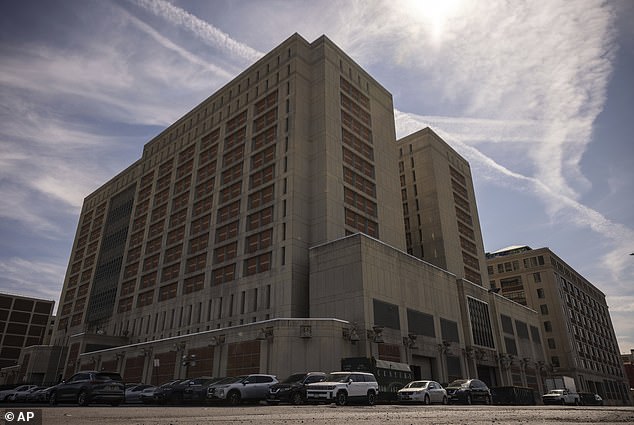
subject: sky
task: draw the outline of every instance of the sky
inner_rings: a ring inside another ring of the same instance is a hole
[[[634,255],[634,131],[634,2],[626,0],[599,1],[441,0],[182,1],[148,0],[25,0],[0,2],[0,291],[58,301],[84,197],[141,157],[143,145],[296,31],[310,42],[325,34],[393,94],[398,138],[429,125],[471,163],[485,248],[489,252],[513,245],[547,247],[606,294],[621,353],[634,349]]]

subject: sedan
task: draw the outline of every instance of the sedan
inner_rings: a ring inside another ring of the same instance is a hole
[[[155,387],[148,384],[139,384],[125,389],[125,403],[142,403],[141,396],[142,391],[150,387]]]
[[[408,384],[397,392],[397,397],[399,402],[416,402],[426,404],[437,403],[448,404],[447,392],[440,384],[434,381],[420,380],[422,381],[413,381]]]

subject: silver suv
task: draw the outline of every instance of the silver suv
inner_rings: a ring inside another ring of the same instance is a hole
[[[378,384],[373,374],[361,372],[334,372],[327,375],[323,382],[308,384],[306,398],[308,402],[333,402],[341,406],[346,405],[350,401],[364,401],[369,405],[374,405],[379,392]]]
[[[208,388],[207,399],[210,401],[224,401],[234,405],[238,405],[244,400],[254,401],[266,399],[271,385],[278,383],[276,377],[272,375],[256,374],[247,375],[229,378],[222,380]]]

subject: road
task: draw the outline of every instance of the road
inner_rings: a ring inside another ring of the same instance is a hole
[[[564,423],[585,424],[613,424],[634,423],[634,408],[628,407],[500,406],[409,406],[392,405],[336,407],[332,405],[310,406],[245,406],[236,408],[209,406],[175,407],[137,406],[105,407],[99,406],[81,407],[61,406],[40,408],[43,418],[42,425],[100,425],[105,424],[154,425],[211,424],[254,425],[309,424],[324,425],[343,424],[347,425],[388,424],[442,424],[461,425],[484,424],[511,425],[536,423],[543,424],[560,424]],[[0,406],[0,425],[15,423],[4,420],[5,411],[21,408],[27,410],[39,407],[14,406]]]

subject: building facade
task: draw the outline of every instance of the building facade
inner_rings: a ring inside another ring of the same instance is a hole
[[[0,293],[0,373],[6,382],[11,374],[13,379],[19,379],[22,366],[19,361],[24,348],[34,345],[42,345],[50,343],[50,324],[54,307],[54,301],[34,298],[4,293]]]
[[[85,330],[126,337],[137,342],[279,317],[308,317],[308,247],[361,230],[398,247],[405,247],[393,184],[397,180],[395,168],[385,165],[395,162],[392,96],[325,38],[309,44],[299,36],[293,36],[146,145],[141,159],[85,200],[62,297],[55,343],[62,343],[67,336]],[[375,156],[386,160],[375,165]]]
[[[621,354],[621,357],[624,369],[629,382],[630,394],[634,393],[634,349],[632,349],[629,354]]]
[[[597,288],[547,248],[533,249],[527,246],[515,246],[487,254],[488,270],[491,288],[499,289],[501,295],[540,312],[542,333],[545,339],[549,372],[553,375],[573,376],[579,391],[598,393],[609,403],[628,402],[628,386],[620,358],[618,346],[604,293]]]
[[[470,167],[467,161],[428,127],[399,140],[399,167],[402,204],[406,236],[407,252],[415,256],[479,285],[486,281],[486,261]]]
[[[57,373],[66,377],[81,369],[116,370],[128,381],[160,383],[173,378],[204,375],[225,376],[262,371],[282,376],[305,370],[339,370],[342,357],[370,357],[408,364],[418,377],[447,382],[456,377],[480,377],[492,385],[521,385],[543,390],[539,372],[545,360],[538,313],[491,292],[481,284],[483,250],[468,163],[428,129],[414,136],[433,135],[433,149],[419,149],[412,137],[396,143],[392,96],[325,36],[309,43],[296,33],[148,143],[140,159],[85,199],[60,300],[52,344],[64,347]],[[416,173],[424,177],[427,164],[433,164],[435,175],[420,190],[434,184],[438,193],[421,212],[421,221],[431,215],[437,226],[423,229],[440,242],[424,252],[439,252],[432,257],[408,255],[399,188],[399,147],[416,144]],[[476,246],[464,245],[460,224],[470,221],[468,242]],[[456,193],[463,193],[470,206],[457,208]],[[457,186],[449,191],[443,189],[455,179]],[[514,318],[509,329],[505,317]],[[471,220],[457,214],[467,211]]]

